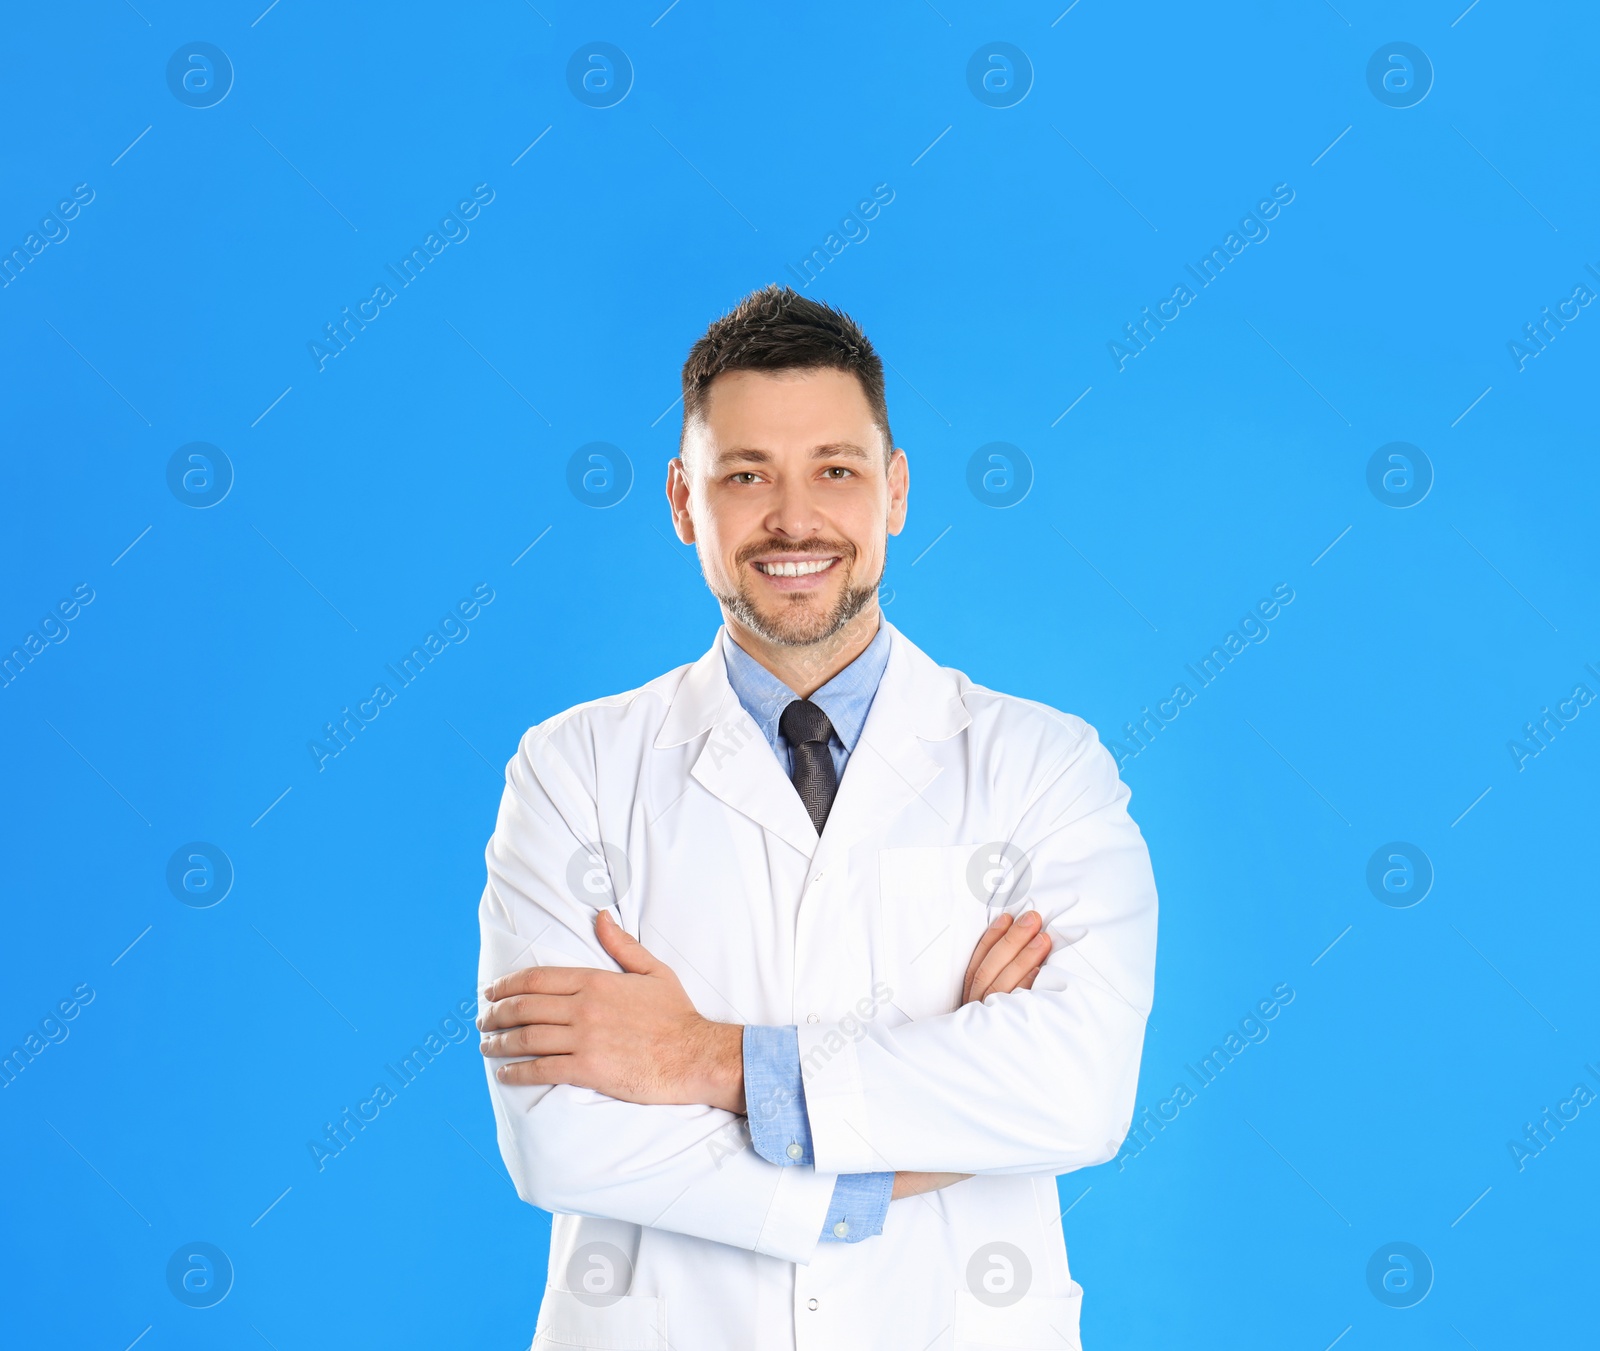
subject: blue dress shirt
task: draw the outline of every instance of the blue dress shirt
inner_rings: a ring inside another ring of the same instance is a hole
[[[782,1027],[745,1026],[743,1048],[747,1114],[753,1145],[762,1157],[781,1166],[815,1166],[802,1082],[796,1026]],[[833,727],[829,748],[837,778],[841,781],[850,755],[856,746],[888,660],[890,643],[888,628],[881,623],[870,645],[851,663],[809,698],[824,711]],[[729,681],[741,703],[772,747],[786,776],[792,775],[792,748],[777,726],[783,710],[799,696],[735,643],[723,629],[721,644]],[[821,1235],[823,1241],[854,1242],[880,1234],[892,1193],[893,1172],[839,1174]]]

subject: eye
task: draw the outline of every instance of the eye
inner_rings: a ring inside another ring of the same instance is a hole
[[[854,476],[854,471],[844,466],[831,466],[824,470],[824,477],[838,481],[844,478]]]
[[[739,471],[730,476],[730,481],[737,483],[746,484],[757,482],[760,477],[753,471]]]

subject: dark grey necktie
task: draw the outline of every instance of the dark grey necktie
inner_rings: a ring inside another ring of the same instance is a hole
[[[817,830],[821,834],[837,791],[837,780],[828,741],[833,730],[825,712],[810,700],[800,699],[790,703],[780,715],[779,730],[790,744],[793,764],[792,781]]]

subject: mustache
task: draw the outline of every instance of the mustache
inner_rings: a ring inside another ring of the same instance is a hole
[[[847,541],[831,541],[816,537],[797,542],[774,539],[750,545],[740,550],[736,556],[736,562],[742,565],[762,556],[784,553],[807,554],[837,553],[847,563],[853,562],[858,550]]]

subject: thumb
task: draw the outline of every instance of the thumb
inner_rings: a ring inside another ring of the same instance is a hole
[[[608,910],[603,909],[598,912],[596,922],[596,935],[603,948],[627,973],[646,975],[657,974],[662,968],[662,963],[631,935],[613,918]]]

